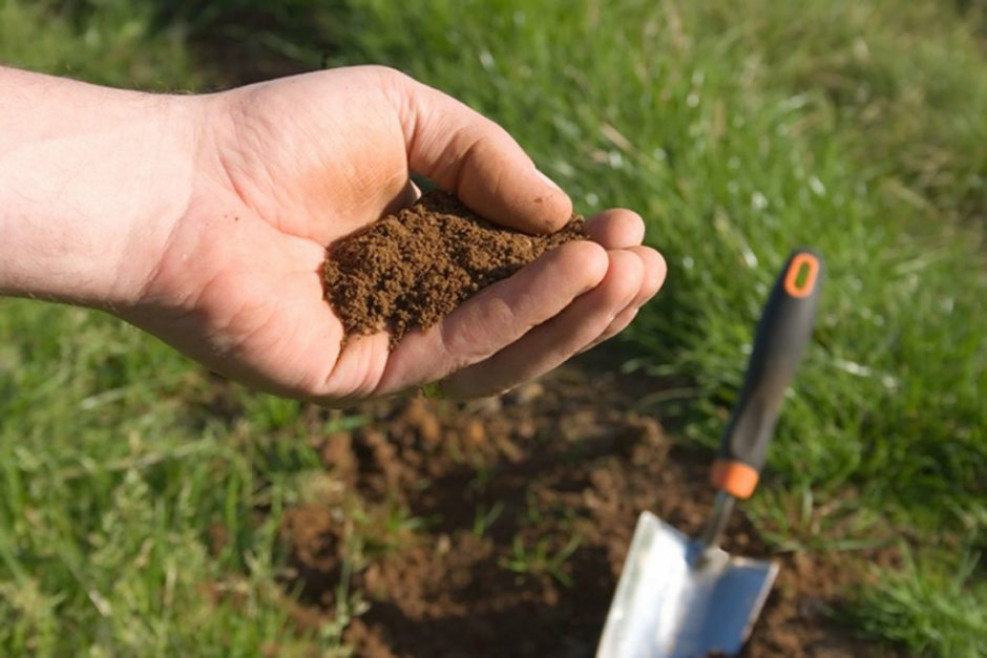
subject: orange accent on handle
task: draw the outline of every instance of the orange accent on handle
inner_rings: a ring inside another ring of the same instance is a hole
[[[820,268],[818,260],[814,255],[807,253],[799,253],[793,259],[789,267],[784,280],[784,289],[791,296],[797,298],[803,298],[808,296],[813,292]],[[801,285],[798,284],[798,279],[804,265],[808,269]]]
[[[718,459],[714,463],[710,475],[710,483],[715,487],[737,498],[745,499],[750,497],[754,491],[759,480],[759,474],[757,470],[748,465],[741,462]]]

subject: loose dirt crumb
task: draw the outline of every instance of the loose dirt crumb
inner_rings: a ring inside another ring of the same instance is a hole
[[[577,215],[561,230],[550,235],[530,235],[490,224],[472,212],[453,195],[436,190],[428,193],[411,207],[389,216],[333,245],[329,250],[325,268],[326,297],[344,325],[347,336],[389,331],[392,347],[407,333],[416,329],[427,329],[484,287],[508,277],[546,252],[568,241],[586,238],[583,219]]]

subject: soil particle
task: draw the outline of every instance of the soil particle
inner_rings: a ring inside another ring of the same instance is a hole
[[[390,333],[392,346],[409,331],[429,328],[479,290],[509,276],[547,251],[569,241],[586,238],[583,219],[575,215],[562,230],[549,235],[530,235],[494,225],[474,214],[453,195],[433,189],[411,207],[389,216],[331,246],[325,266],[326,297],[344,326],[346,335],[371,334],[384,330]]]
[[[348,586],[369,604],[369,609],[350,623],[345,636],[358,656],[369,658],[475,656],[593,657],[639,513],[646,508],[685,533],[696,534],[707,520],[715,496],[706,484],[711,452],[670,439],[654,419],[636,412],[623,377],[608,372],[588,374],[576,367],[563,366],[528,390],[495,399],[464,403],[415,399],[377,400],[357,410],[376,422],[348,433],[349,441],[327,434],[322,455],[331,474],[343,463],[348,501],[309,502],[290,512],[282,531],[294,576],[285,582],[286,591],[300,592],[305,609],[331,618],[343,553],[338,517],[342,510],[360,509],[364,519],[355,531],[372,550],[363,550]],[[724,548],[736,554],[780,561],[781,572],[743,656],[750,658],[825,656],[892,656],[897,654],[856,638],[831,618],[846,587],[862,574],[844,554],[772,553],[740,507],[731,519]],[[415,522],[397,539],[394,534],[396,509]],[[861,552],[857,563],[881,557]]]

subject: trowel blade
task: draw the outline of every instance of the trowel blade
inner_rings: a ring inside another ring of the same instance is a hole
[[[711,655],[735,655],[742,649],[766,599],[778,571],[777,565],[771,562],[731,556],[721,549],[713,549],[701,560],[702,545],[645,511],[640,516],[608,616],[596,658],[701,658]]]

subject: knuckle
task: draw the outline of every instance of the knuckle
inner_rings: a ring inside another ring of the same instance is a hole
[[[410,76],[394,68],[388,66],[376,64],[371,64],[363,67],[367,73],[377,76],[381,83],[385,83],[398,85],[403,84],[407,84],[413,80]]]

